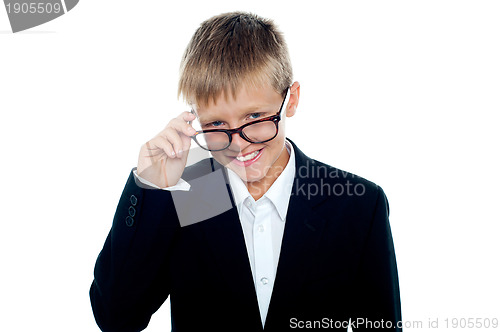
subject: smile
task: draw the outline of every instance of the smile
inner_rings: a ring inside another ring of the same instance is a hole
[[[258,150],[243,156],[237,156],[236,158],[237,160],[242,162],[250,160],[254,158],[259,154],[260,150]]]
[[[251,152],[245,155],[233,157],[233,161],[236,165],[245,167],[250,165],[259,159],[262,154],[262,149]]]

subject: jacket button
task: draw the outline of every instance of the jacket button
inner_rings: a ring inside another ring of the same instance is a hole
[[[130,197],[130,201],[133,206],[136,206],[137,202],[138,201],[136,196],[135,195],[131,195]]]
[[[129,227],[133,226],[134,222],[134,219],[132,217],[128,216],[127,216],[125,220],[126,225]]]
[[[129,211],[129,215],[130,217],[134,217],[136,213],[136,211],[134,207],[132,206],[130,206],[128,210]]]

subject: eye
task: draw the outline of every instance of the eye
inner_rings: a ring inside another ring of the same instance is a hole
[[[219,121],[214,121],[203,125],[203,127],[207,128],[212,127],[219,127],[223,125],[223,122]]]
[[[250,120],[255,120],[261,118],[263,114],[261,113],[250,113],[252,114],[248,114],[250,115],[248,116]]]

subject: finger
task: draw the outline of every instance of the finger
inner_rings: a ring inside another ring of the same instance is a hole
[[[179,133],[176,129],[172,127],[168,127],[163,131],[163,135],[162,135],[172,146],[175,155],[172,157],[180,157],[182,154],[183,147],[183,143]]]
[[[175,157],[175,153],[171,143],[163,137],[157,136],[147,143],[148,155],[151,158],[155,158],[155,160],[163,159],[161,158],[163,157],[171,158]]]
[[[161,149],[156,149],[156,152],[148,153],[147,158],[155,158],[153,159],[158,160],[164,157],[168,157],[166,152]]]
[[[182,137],[181,135],[182,143],[182,150],[184,151],[188,151],[190,149],[191,143],[191,137],[183,135]]]
[[[184,112],[180,114],[179,118],[184,121],[193,121],[196,117],[193,113],[189,112]]]
[[[147,157],[152,158],[160,154],[164,153],[162,149],[160,149],[151,143],[151,141],[149,141],[145,143],[145,152]]]
[[[151,150],[149,150],[145,153],[147,153],[144,158],[149,159],[150,159],[150,162],[154,164],[155,163],[159,162],[159,161],[168,159],[168,156],[166,152],[161,148],[151,148]]]
[[[169,124],[168,129],[169,127],[173,128],[184,135],[189,137],[195,134],[196,130],[192,127],[192,125],[180,119],[176,118],[174,118]]]
[[[173,125],[177,130],[182,132],[185,135],[180,135],[182,142],[182,150],[187,152],[190,148],[191,142],[191,136],[195,134],[196,130],[194,129],[192,124],[196,117],[193,111],[188,112],[183,112],[176,118],[182,121],[180,122],[174,121]]]

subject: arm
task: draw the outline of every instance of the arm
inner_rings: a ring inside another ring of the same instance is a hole
[[[360,264],[357,275],[356,286],[357,290],[354,300],[355,311],[351,319],[355,331],[401,331],[402,329],[396,328],[397,322],[401,320],[401,309],[398,276],[393,241],[389,221],[389,209],[387,199],[382,189],[378,186],[378,194],[369,231],[365,241]],[[374,324],[381,323],[383,319],[385,324],[377,328]]]
[[[148,324],[152,314],[159,308],[169,295],[168,271],[169,267],[169,253],[179,228],[177,217],[170,192],[165,190],[145,189],[138,185],[132,171],[131,172],[118,204],[111,229],[101,252],[98,257],[94,272],[94,279],[90,291],[90,297],[95,319],[102,331],[118,331],[122,332],[143,330]]]

